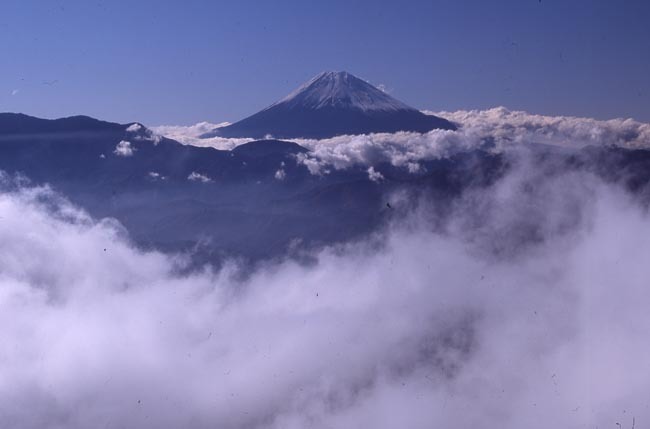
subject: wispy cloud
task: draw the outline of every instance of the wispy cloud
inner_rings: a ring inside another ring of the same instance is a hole
[[[286,173],[284,169],[280,168],[275,172],[274,176],[276,180],[280,180],[281,181],[285,179],[286,177]]]
[[[114,152],[117,156],[126,157],[128,157],[133,156],[136,150],[132,145],[131,142],[125,140],[121,140],[116,146]]]
[[[379,182],[384,179],[384,177],[381,173],[377,171],[372,166],[368,168],[367,173],[368,171],[368,176],[370,180],[375,182]]]
[[[192,181],[204,183],[210,183],[214,181],[208,176],[207,175],[196,172],[191,172],[188,176],[187,180]]]
[[[167,180],[167,177],[162,175],[159,173],[154,171],[150,171],[147,175],[147,178],[153,181],[162,181]]]
[[[218,137],[210,138],[200,138],[200,136],[209,132],[219,127],[230,125],[227,121],[219,124],[214,124],[207,122],[201,122],[194,125],[188,126],[181,126],[165,125],[150,128],[157,134],[164,136],[184,144],[192,145],[202,147],[213,147],[222,150],[229,150],[239,145],[252,141],[254,139],[231,139]]]

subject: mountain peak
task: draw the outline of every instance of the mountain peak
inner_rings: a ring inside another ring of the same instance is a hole
[[[282,105],[291,108],[305,108],[309,109],[338,108],[357,110],[365,112],[374,111],[384,111],[415,110],[407,105],[395,99],[369,83],[345,71],[326,71],[317,75],[283,99],[273,104],[269,108]]]
[[[343,135],[354,135],[374,133],[392,133],[400,131],[425,132],[435,129],[455,130],[456,126],[445,119],[423,113],[399,101],[367,82],[345,71],[327,71],[319,74],[279,101],[259,112],[230,125],[215,129],[201,137],[240,137],[265,138],[269,135],[276,139],[315,138],[320,139]]]

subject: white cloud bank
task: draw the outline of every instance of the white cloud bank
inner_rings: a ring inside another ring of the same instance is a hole
[[[212,147],[221,150],[230,150],[239,145],[249,142],[254,140],[245,138],[231,139],[218,137],[210,138],[200,138],[200,136],[220,127],[230,124],[227,122],[216,124],[205,122],[201,122],[194,125],[187,126],[165,125],[150,128],[155,133],[177,141],[184,144],[202,147]]]
[[[487,136],[491,136],[500,144],[542,143],[563,146],[579,147],[589,145],[613,145],[628,148],[650,148],[650,124],[639,122],[632,119],[625,119],[599,120],[588,118],[561,116],[550,116],[536,115],[521,111],[511,111],[502,107],[485,110],[478,110],[434,113],[461,124],[469,131]]]
[[[422,171],[419,162],[446,157],[454,153],[479,148],[483,148],[498,152],[520,145],[533,143],[553,145],[569,148],[578,148],[590,145],[610,145],[628,148],[650,148],[650,125],[629,119],[602,121],[586,118],[541,116],[499,108],[480,111],[439,112],[435,114],[462,125],[458,131],[434,130],[425,134],[402,132],[391,134],[384,133],[353,136],[343,136],[320,140],[294,140],[312,151],[300,158],[313,174],[320,174],[329,167],[343,169],[354,165],[371,166],[384,162],[399,167],[403,167],[414,173]]]
[[[384,162],[407,169],[414,174],[422,171],[419,162],[448,156],[456,152],[481,147],[490,147],[492,151],[500,151],[510,147],[528,143],[540,143],[572,148],[578,148],[588,145],[613,145],[628,148],[650,148],[650,125],[629,119],[616,119],[603,121],[587,118],[542,116],[519,111],[513,111],[500,107],[495,109],[449,112],[436,112],[435,114],[460,124],[461,128],[457,131],[434,130],[425,134],[402,132],[391,134],[384,133],[353,136],[343,136],[320,140],[292,139],[312,151],[308,154],[302,155],[298,159],[314,174],[324,174],[329,168],[342,169],[355,165],[371,166]],[[252,139],[201,139],[197,137],[215,125],[202,123],[192,127],[157,127],[159,132],[186,144],[214,147],[218,149],[231,149]]]
[[[155,252],[142,252],[131,246],[120,226],[111,220],[95,221],[45,188],[17,187],[4,176],[0,198],[0,426],[16,428],[136,427],[141,428],[411,428],[456,427],[545,428],[618,427],[644,426],[650,419],[647,393],[650,389],[650,334],[649,291],[650,217],[626,195],[587,176],[568,173],[529,185],[531,168],[521,168],[489,190],[473,194],[458,203],[453,222],[443,234],[433,233],[417,212],[387,233],[378,247],[376,240],[320,251],[314,264],[304,266],[292,261],[266,266],[239,280],[233,267],[181,276],[173,270],[179,261]],[[535,245],[523,245],[516,240],[531,229],[544,238]]]

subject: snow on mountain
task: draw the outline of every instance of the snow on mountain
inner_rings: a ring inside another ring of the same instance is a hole
[[[355,109],[366,112],[371,111],[384,111],[415,110],[409,106],[399,101],[366,82],[345,71],[339,72],[323,72],[316,76],[283,99],[273,104],[269,108],[280,105],[284,105],[290,108],[297,107],[301,108],[320,109],[328,107],[351,109]]]

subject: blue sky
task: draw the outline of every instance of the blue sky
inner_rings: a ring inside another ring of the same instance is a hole
[[[384,84],[392,95],[415,107],[436,110],[484,108],[500,105],[542,114],[587,116],[599,118],[630,117],[650,122],[650,3],[643,0],[518,0],[338,1],[215,1],[1,0],[0,5],[0,111],[17,111],[48,118],[82,114],[119,122],[140,121],[149,125],[194,123],[200,121],[234,121],[263,108],[322,70],[346,70],[375,84]]]

